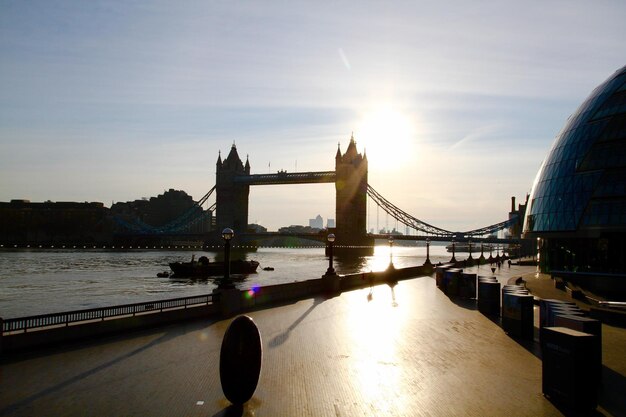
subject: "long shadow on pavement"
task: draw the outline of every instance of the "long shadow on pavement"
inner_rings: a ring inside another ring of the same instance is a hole
[[[599,401],[599,405],[614,416],[618,417],[622,417],[626,416],[626,388],[626,377],[603,365],[602,380],[602,386],[600,390]]]
[[[270,348],[274,348],[279,346],[286,342],[289,337],[290,333],[313,311],[318,305],[325,301],[325,299],[320,297],[316,297],[313,304],[299,317],[283,332],[273,338],[269,343]]]
[[[144,345],[88,370],[78,374],[68,379],[53,386],[44,389],[27,397],[13,403],[0,410],[0,415],[7,415],[16,411],[23,407],[27,406],[37,400],[60,391],[65,388],[123,361],[162,343],[176,338],[192,330],[188,329],[181,332],[178,325],[176,331],[172,330]],[[92,343],[86,343],[76,346],[72,346],[76,349],[84,348]],[[202,327],[208,326],[206,321],[201,324]],[[94,343],[103,343],[101,338],[99,341]],[[45,355],[52,354],[48,350]],[[122,337],[115,337],[116,340]],[[214,323],[212,321],[209,325]],[[32,352],[29,356],[33,355]]]

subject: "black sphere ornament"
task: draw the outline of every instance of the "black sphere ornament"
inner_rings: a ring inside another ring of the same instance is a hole
[[[233,320],[227,329],[222,342],[220,354],[220,379],[223,391],[227,399],[235,405],[242,405],[250,399],[256,389],[260,375],[262,360],[262,346],[260,333],[254,321],[249,316],[239,316]]]

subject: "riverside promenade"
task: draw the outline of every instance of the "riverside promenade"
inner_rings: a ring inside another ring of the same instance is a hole
[[[541,365],[536,346],[522,344],[507,336],[494,321],[478,312],[471,302],[450,299],[436,288],[434,277],[420,277],[403,281],[392,287],[385,285],[345,292],[333,298],[314,298],[250,312],[261,333],[264,352],[261,376],[254,397],[240,410],[230,407],[221,390],[218,365],[222,337],[231,320],[199,320],[38,353],[22,357],[14,356],[0,365],[0,416],[406,416],[559,416],[564,414],[541,394]],[[600,397],[599,415],[626,415],[614,390],[624,388],[623,355],[605,355],[605,395]],[[496,271],[495,275],[504,283],[513,277],[532,274],[533,268],[513,266]],[[624,329],[604,329],[604,342],[619,353]],[[480,266],[480,272],[488,273],[488,266]]]

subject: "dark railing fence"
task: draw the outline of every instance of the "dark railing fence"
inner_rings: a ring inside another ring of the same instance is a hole
[[[212,304],[215,298],[213,294],[194,296],[130,304],[57,313],[39,315],[1,320],[3,333],[21,331],[25,332],[40,328],[52,326],[76,324],[82,322],[91,321],[124,316],[134,316],[140,313],[155,313],[170,309]]]

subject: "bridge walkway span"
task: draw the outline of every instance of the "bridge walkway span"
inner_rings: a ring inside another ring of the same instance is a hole
[[[336,171],[300,172],[289,173],[281,171],[273,174],[263,174],[243,175],[235,177],[234,182],[239,184],[254,185],[273,185],[296,184],[331,183],[336,182]]]

